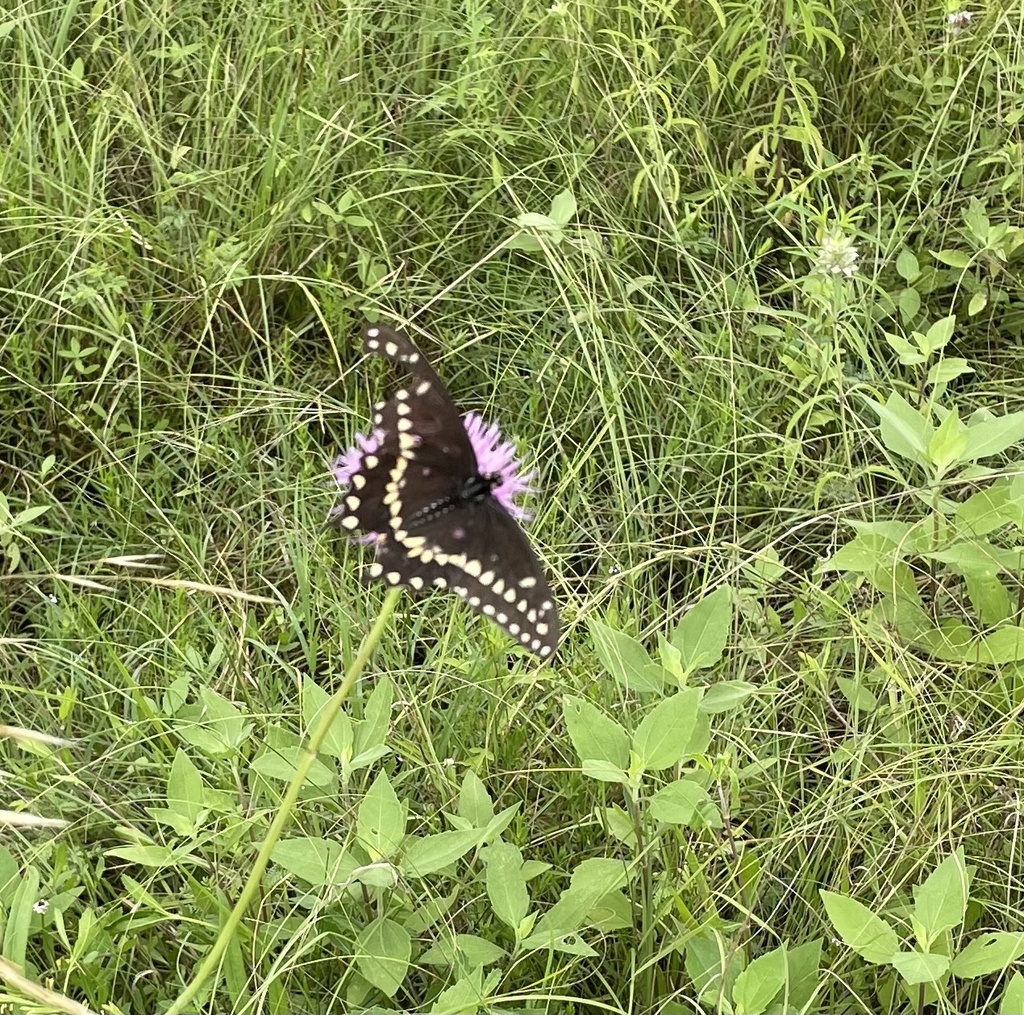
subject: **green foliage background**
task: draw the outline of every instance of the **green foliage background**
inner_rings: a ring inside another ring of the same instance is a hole
[[[551,574],[568,632],[558,660],[542,670],[450,598],[405,599],[351,708],[358,721],[380,680],[396,689],[382,757],[351,772],[334,756],[300,802],[295,833],[350,845],[359,807],[382,770],[420,836],[448,831],[472,772],[498,809],[517,806],[501,838],[527,861],[533,909],[553,908],[581,861],[619,858],[632,866],[626,906],[579,934],[587,949],[522,949],[486,891],[483,858],[471,852],[431,882],[325,890],[276,864],[206,1002],[212,1011],[446,1010],[443,991],[468,979],[480,987],[468,1011],[727,1011],[718,985],[697,1002],[701,956],[744,957],[825,939],[806,1012],[900,1012],[933,1002],[834,939],[819,890],[850,895],[908,928],[910,889],[960,846],[974,872],[963,930],[1021,932],[1019,664],[925,651],[886,605],[878,567],[823,567],[853,536],[849,522],[918,521],[1017,471],[1012,450],[945,480],[879,438],[878,406],[896,391],[914,411],[1021,411],[1024,6],[1015,0],[978,9],[955,31],[942,5],[808,0],[492,3],[73,2],[50,6],[29,0],[0,15],[0,649],[4,722],[76,740],[71,748],[5,741],[3,807],[70,821],[63,832],[8,827],[0,857],[5,956],[41,982],[103,1011],[164,1011],[193,975],[244,880],[309,717],[310,686],[336,687],[382,600],[356,580],[361,553],[321,528],[333,496],[327,468],[390,382],[382,364],[362,361],[355,337],[367,314],[407,323],[462,403],[500,421],[539,470],[531,533]],[[690,760],[723,820],[655,834],[640,851],[608,809],[644,814],[634,791],[587,775],[563,722],[562,695],[580,696],[635,730],[652,704],[614,677],[608,629],[657,649],[692,605],[723,585],[734,589],[727,648],[690,682],[754,687],[713,717],[708,744]],[[914,563],[928,623],[1019,624],[1020,567],[1004,565],[999,605],[961,587],[964,569]],[[454,894],[414,936],[410,968],[391,995],[356,960],[407,916]],[[992,1012],[1005,980],[992,976],[941,985],[938,1011]],[[830,233],[857,246],[855,277],[815,274],[819,246]],[[956,328],[923,368],[900,342],[953,314]],[[500,945],[501,956],[430,951],[462,933]],[[972,370],[930,385],[926,369],[946,356]],[[211,740],[208,725],[224,700],[230,732]]]

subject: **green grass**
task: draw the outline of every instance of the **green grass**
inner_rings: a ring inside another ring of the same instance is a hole
[[[941,8],[834,0],[785,4],[300,4],[20,4],[0,20],[0,487],[2,720],[75,741],[70,747],[4,740],[2,807],[69,822],[61,831],[9,826],[0,853],[2,953],[31,979],[99,1011],[165,1011],[195,975],[252,868],[319,699],[339,686],[386,594],[357,580],[365,554],[322,526],[335,495],[327,468],[395,379],[357,345],[367,315],[408,325],[461,404],[500,421],[540,472],[530,533],[552,579],[566,631],[558,658],[542,668],[451,597],[403,598],[345,711],[362,720],[375,687],[394,688],[385,755],[353,769],[337,753],[321,755],[285,834],[336,842],[358,866],[376,859],[357,843],[360,807],[384,772],[418,837],[476,825],[482,781],[496,811],[516,807],[502,831],[425,878],[311,881],[275,860],[200,1001],[209,1012],[418,1010],[653,1012],[728,1011],[714,983],[698,1004],[701,956],[720,953],[733,971],[782,945],[824,941],[804,1012],[997,1011],[1009,974],[947,980],[937,1001],[851,950],[829,922],[819,890],[854,896],[909,938],[912,889],[960,846],[974,871],[965,921],[932,949],[954,954],[982,931],[1022,932],[1020,664],[947,652],[903,614],[893,572],[824,567],[855,536],[850,522],[930,519],[938,489],[954,503],[1019,470],[1012,443],[983,466],[937,478],[887,443],[870,406],[897,391],[916,408],[928,366],[900,361],[885,335],[909,336],[954,313],[957,325],[946,351],[974,369],[934,392],[940,407],[1008,414],[1024,409],[1019,239],[1024,170],[1020,132],[1024,5],[981,11],[955,36]],[[710,714],[711,741],[685,762],[723,820],[658,827],[647,806],[670,769],[631,787],[589,777],[566,729],[563,696],[582,697],[632,731],[663,697],[626,689],[600,645],[601,623],[657,651],[692,606],[723,585],[734,590],[726,649],[689,686],[746,680],[755,690],[730,710]],[[526,948],[488,895],[488,869],[508,844],[529,864],[530,913],[549,913],[582,861],[618,858],[629,873],[619,901],[580,920],[571,941]],[[961,620],[974,632],[1019,624],[1020,567],[1005,566],[1003,613],[950,562],[913,558],[927,623]],[[531,251],[510,246],[521,213],[544,213],[569,190],[576,215]],[[857,276],[828,282],[812,271],[821,239],[838,228],[860,251]],[[366,955],[402,947],[365,936],[376,925],[411,935],[410,966],[372,967]],[[472,934],[504,951],[491,953],[450,954],[452,934]],[[221,700],[238,710],[223,740],[209,723]],[[642,843],[625,841],[608,807],[643,829]],[[1007,554],[1022,541],[1013,523],[997,534]],[[23,987],[0,999],[26,1012]]]

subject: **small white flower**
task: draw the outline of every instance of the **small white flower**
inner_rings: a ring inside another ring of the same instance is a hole
[[[964,10],[948,14],[948,26],[951,34],[958,34],[964,30],[969,24],[973,18],[973,12]]]
[[[454,757],[446,757],[443,762],[444,767],[454,767],[456,763]]]
[[[857,270],[858,250],[851,238],[837,230],[832,230],[823,240],[814,267],[815,271],[826,275],[852,277]]]
[[[568,12],[565,4],[556,0],[548,9],[549,13],[558,17],[564,17]]]
[[[33,911],[38,914],[45,914],[49,908],[49,902],[45,899],[39,899],[33,905]]]

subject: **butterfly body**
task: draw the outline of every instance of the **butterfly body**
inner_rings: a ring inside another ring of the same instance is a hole
[[[493,456],[494,452],[479,436],[496,434],[464,420],[442,381],[414,344],[402,333],[376,324],[364,332],[364,350],[386,357],[412,374],[414,380],[378,407],[374,420],[377,447],[363,454],[350,479],[338,522],[342,528],[373,534],[376,562],[368,569],[369,577],[418,590],[432,588],[453,590],[475,610],[495,621],[522,645],[542,658],[552,655],[558,643],[559,623],[547,581],[523,530],[505,504],[512,504],[506,485],[512,482],[504,469],[482,471],[474,445]]]

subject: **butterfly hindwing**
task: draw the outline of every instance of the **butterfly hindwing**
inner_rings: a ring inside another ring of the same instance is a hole
[[[369,576],[420,590],[439,588],[454,592],[476,611],[494,621],[523,646],[546,659],[558,645],[559,622],[547,581],[522,528],[498,503],[490,499],[457,507],[443,517],[444,530],[438,520],[423,530],[427,544],[410,548],[389,538],[376,545],[376,559]],[[452,536],[444,550],[438,545],[448,532]]]

